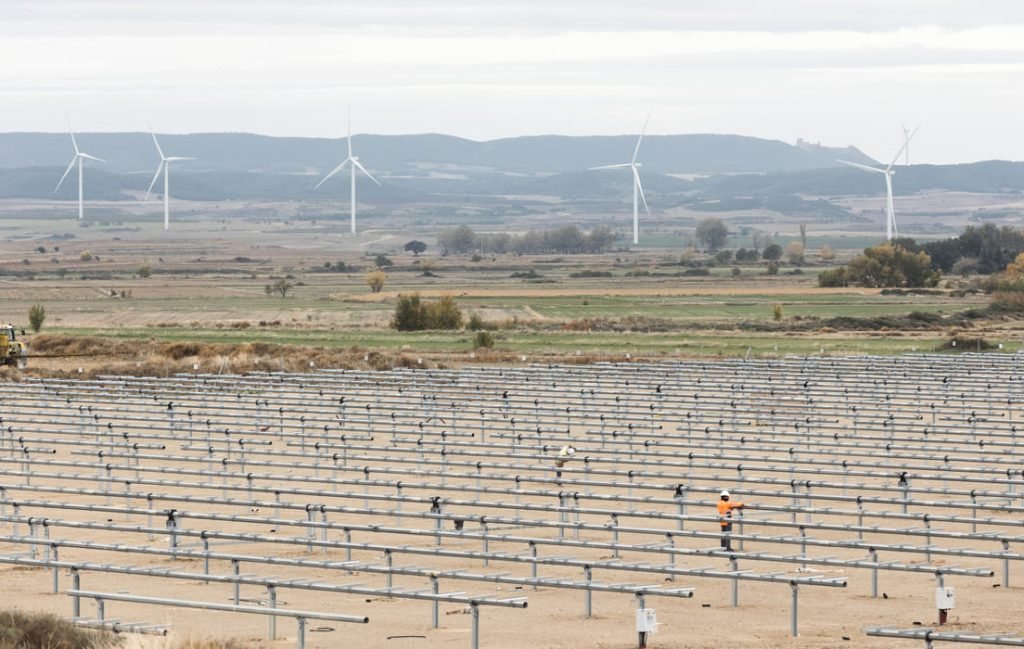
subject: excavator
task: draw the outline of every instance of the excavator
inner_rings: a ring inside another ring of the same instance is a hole
[[[0,324],[0,366],[13,366],[23,370],[27,366],[28,348],[26,343],[17,339],[16,331],[13,325],[9,324]],[[24,335],[24,329],[20,332]]]

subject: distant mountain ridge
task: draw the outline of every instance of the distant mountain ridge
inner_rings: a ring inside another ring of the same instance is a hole
[[[479,142],[442,134],[394,135],[354,134],[353,149],[367,168],[387,174],[423,174],[437,167],[521,174],[547,174],[580,171],[593,166],[629,162],[638,136],[527,136]],[[648,135],[644,140],[639,159],[646,170],[658,173],[702,174],[787,172],[837,166],[835,158],[840,156],[869,165],[876,162],[855,148],[801,147],[774,140],[735,135],[691,134],[687,135]],[[345,138],[333,139],[265,136],[245,133],[205,133],[181,135],[157,135],[166,154],[197,157],[187,169],[313,175],[329,171],[346,156]],[[149,133],[138,132],[118,133],[84,133],[75,133],[81,150],[108,161],[97,166],[115,174],[155,170],[159,159]],[[66,166],[73,151],[68,133],[0,133],[0,169]]]

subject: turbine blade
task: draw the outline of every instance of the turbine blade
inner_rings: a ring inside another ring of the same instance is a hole
[[[368,177],[380,186],[381,184],[373,175],[368,172],[362,164],[357,160],[353,158],[352,160],[354,165],[364,173]]]
[[[163,159],[168,162],[175,161],[186,161],[195,160],[198,158],[193,157],[189,157],[171,156]]]
[[[319,188],[321,185],[334,175],[343,169],[346,164],[351,160],[351,158],[347,158],[324,177],[314,188],[315,189]]]
[[[648,205],[645,198],[639,173],[635,166],[633,166],[632,169],[634,177],[634,180],[638,188],[640,197],[644,206],[645,210],[649,217],[651,214]]]
[[[87,154],[83,152],[79,152],[78,155],[80,157],[96,161],[102,162],[106,162],[106,160]]]
[[[839,159],[836,160],[836,161],[846,165],[870,172],[881,173],[886,173],[885,169],[878,168]]]
[[[76,156],[79,152],[78,148],[77,143],[69,117],[66,112],[65,115],[69,130],[70,137],[71,137],[74,149]]]
[[[165,156],[160,146],[154,131],[151,132],[154,143],[162,160],[164,160]]]
[[[903,144],[899,149],[893,159],[891,163],[888,165],[887,170],[893,167],[900,156],[909,144],[910,142],[916,134],[920,127],[919,125],[905,138]]]
[[[612,169],[632,167],[632,163],[622,163],[620,164],[616,164],[600,166],[592,167],[588,170],[597,170]]]
[[[352,137],[351,128],[351,104],[349,104],[348,109],[348,117],[347,138],[348,154],[349,158],[352,158],[352,148],[351,135]]]
[[[158,165],[158,167],[144,198],[144,202],[148,201],[149,197],[154,186],[160,175],[163,170],[166,163],[163,159]]]
[[[644,123],[639,137],[635,148],[631,163],[635,164],[637,158],[641,143],[645,133],[651,114],[652,113],[648,113]]]
[[[76,154],[72,159],[69,165],[64,173],[60,179],[54,191],[55,194],[58,191],[64,180],[72,170],[78,158]]]

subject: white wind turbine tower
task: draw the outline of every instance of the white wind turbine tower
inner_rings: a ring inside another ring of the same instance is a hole
[[[179,157],[175,156],[169,157],[165,156],[154,133],[156,132],[152,132],[153,140],[161,159],[155,174],[147,191],[144,201],[148,201],[150,195],[153,188],[162,171],[164,174],[164,229],[169,230],[169,171],[171,162],[194,160],[196,159],[192,157]]]
[[[329,173],[316,185],[314,189],[318,188],[331,177],[343,169],[345,165],[350,163],[350,205],[351,233],[356,235],[356,172],[357,168],[380,187],[380,182],[370,174],[360,162],[358,157],[352,155],[351,128],[351,108],[349,108],[347,143],[348,157]]]
[[[918,127],[905,136],[903,144],[897,152],[890,164],[886,168],[873,167],[839,159],[838,162],[873,173],[882,173],[885,177],[887,197],[886,208],[887,213],[886,224],[886,241],[891,241],[894,235],[899,236],[895,221],[892,179],[895,173],[893,168],[899,158],[908,147],[911,140],[916,134]]]
[[[650,216],[650,211],[648,205],[644,196],[640,177],[638,169],[641,165],[637,160],[639,149],[650,117],[650,113],[646,119],[636,145],[631,161],[628,163],[624,163],[594,167],[590,168],[592,170],[598,170],[624,168],[631,168],[633,179],[633,245],[639,245],[638,210],[639,206],[638,199],[642,201],[648,216]]]
[[[99,158],[80,151],[77,145],[77,143],[69,121],[69,131],[74,149],[74,155],[68,167],[55,188],[54,193],[58,191],[63,182],[77,162],[78,166],[78,219],[82,220],[84,215],[83,200],[83,160],[88,159],[101,162],[106,162]]]

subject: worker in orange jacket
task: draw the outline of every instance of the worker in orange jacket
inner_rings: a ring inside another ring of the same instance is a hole
[[[720,495],[720,499],[717,504],[717,509],[722,533],[721,546],[725,551],[732,551],[731,543],[732,519],[734,509],[744,509],[744,503],[736,501],[730,501],[730,495],[727,490],[723,490]]]

